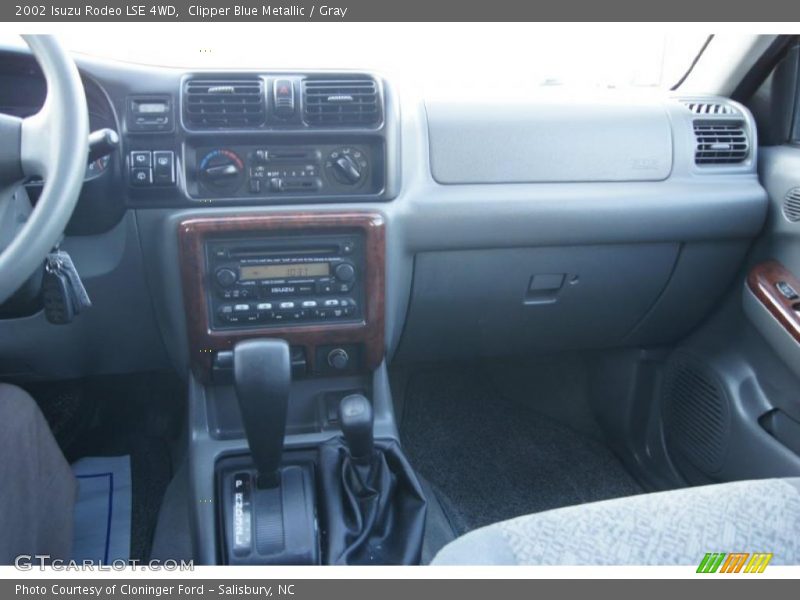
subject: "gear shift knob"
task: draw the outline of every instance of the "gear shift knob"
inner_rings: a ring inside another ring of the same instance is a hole
[[[274,487],[280,484],[279,469],[281,462],[291,381],[291,363],[289,346],[285,341],[276,339],[253,339],[236,343],[233,353],[234,384],[241,412],[244,428],[255,465],[258,472],[258,488]]]
[[[362,394],[351,394],[340,401],[338,412],[340,425],[352,458],[357,463],[368,463],[372,458],[374,442],[373,437],[373,411],[370,403]]]

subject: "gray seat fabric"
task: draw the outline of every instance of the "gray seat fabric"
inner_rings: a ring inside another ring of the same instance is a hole
[[[800,564],[800,479],[766,479],[722,484],[640,495],[557,509],[513,519],[472,531],[444,547],[432,561],[437,565],[698,565],[707,552],[770,552],[774,554],[770,564]]]
[[[18,555],[48,555],[53,559],[68,559],[71,554],[74,504],[77,491],[77,482],[46,421],[34,400],[21,388],[0,383],[0,564],[12,564]]]

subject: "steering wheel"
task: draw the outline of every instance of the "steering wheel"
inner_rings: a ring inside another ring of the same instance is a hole
[[[88,113],[84,89],[77,67],[66,51],[54,37],[47,35],[23,36],[40,66],[47,82],[47,96],[42,109],[34,115],[23,119],[14,116],[0,115],[0,305],[9,298],[41,265],[48,253],[60,240],[76,205],[82,187],[88,155]],[[31,210],[22,184],[28,177],[40,176],[45,183],[35,207]]]

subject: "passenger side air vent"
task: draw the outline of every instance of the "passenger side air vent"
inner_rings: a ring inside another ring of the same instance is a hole
[[[696,142],[695,161],[696,165],[720,165],[741,163],[745,161],[749,154],[749,141],[745,127],[742,122],[716,122],[694,121],[694,133]]]
[[[232,128],[255,127],[263,124],[265,120],[265,97],[262,80],[256,77],[231,79],[203,78],[190,79],[186,82],[184,90],[184,113],[187,124],[200,128]]]
[[[375,125],[381,121],[381,113],[378,86],[371,77],[343,77],[341,78],[308,78],[303,81],[304,118],[307,124],[314,126],[336,126],[349,125],[360,126]]]
[[[740,113],[729,105],[719,103],[692,101],[682,101],[683,104],[692,112],[699,115],[736,115]]]
[[[792,222],[796,222],[800,221],[800,188],[796,187],[788,192],[784,199],[783,208],[783,212],[786,219]]]

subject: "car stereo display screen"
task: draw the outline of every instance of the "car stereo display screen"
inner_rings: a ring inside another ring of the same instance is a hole
[[[321,262],[317,263],[294,264],[284,265],[271,265],[241,266],[239,280],[269,279],[329,276],[330,274],[330,265],[326,262]]]

